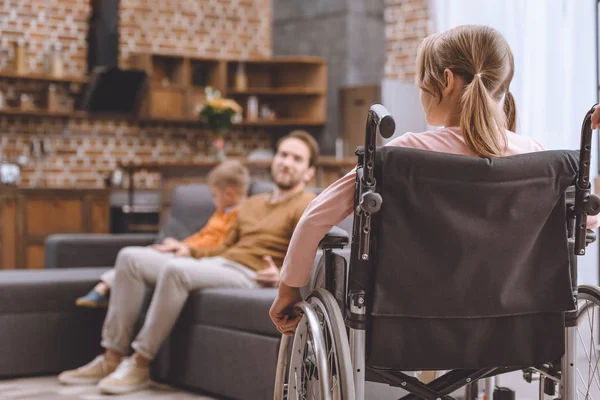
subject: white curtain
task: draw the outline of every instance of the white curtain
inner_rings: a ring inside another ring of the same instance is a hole
[[[549,149],[578,148],[581,123],[586,112],[597,100],[596,59],[597,55],[595,26],[596,0],[430,0],[433,13],[433,28],[436,33],[462,24],[479,24],[491,26],[499,30],[509,42],[515,57],[515,76],[511,85],[511,91],[515,97],[518,113],[517,133],[536,139]],[[596,283],[598,270],[597,244],[588,248],[588,253],[580,262],[580,282]],[[592,176],[597,170],[595,157],[598,149],[593,150]]]

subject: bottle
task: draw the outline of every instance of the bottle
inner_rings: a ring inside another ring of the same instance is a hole
[[[247,120],[252,122],[253,121],[257,121],[259,116],[259,107],[258,100],[256,96],[249,96],[247,102]]]
[[[25,74],[25,40],[21,38],[16,42],[14,44],[14,54],[13,65],[14,73],[21,75]]]
[[[63,69],[62,48],[61,44],[58,42],[56,42],[53,47],[51,59],[51,74],[55,77],[63,77]]]
[[[58,104],[59,104],[56,91],[56,85],[54,84],[50,84],[48,88],[47,107],[49,112],[54,112],[58,111]]]
[[[247,89],[248,84],[247,77],[245,70],[245,63],[240,61],[237,65],[237,67],[235,79],[235,89],[238,91],[246,91]]]
[[[0,110],[5,108],[5,96],[3,91],[0,87]]]

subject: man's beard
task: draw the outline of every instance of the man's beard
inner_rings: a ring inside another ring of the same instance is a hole
[[[297,180],[293,181],[285,182],[279,182],[275,181],[276,186],[280,189],[283,190],[288,190],[292,189],[301,183],[301,181]]]
[[[278,188],[282,190],[288,190],[292,189],[296,187],[302,183],[302,178],[298,177],[289,176],[288,179],[280,180],[277,179],[276,176],[272,176],[273,181]]]

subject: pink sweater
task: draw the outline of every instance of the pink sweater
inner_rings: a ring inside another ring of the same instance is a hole
[[[356,174],[353,170],[327,188],[311,202],[296,226],[283,265],[281,273],[281,279],[287,286],[300,287],[307,284],[311,275],[313,262],[320,240],[333,226],[338,224],[353,212],[354,193]],[[465,142],[458,128],[453,127],[419,133],[407,133],[389,142],[386,146],[395,146],[464,155],[474,155]],[[545,150],[541,144],[529,138],[507,131],[508,143],[507,156]],[[588,229],[596,228],[599,224],[598,219],[591,216],[588,220]]]

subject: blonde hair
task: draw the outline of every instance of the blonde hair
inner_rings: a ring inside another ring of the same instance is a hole
[[[209,186],[213,186],[222,189],[228,187],[234,187],[244,194],[248,192],[250,181],[250,177],[248,169],[240,162],[235,160],[226,160],[221,163],[210,171],[207,177],[207,182]]]
[[[502,35],[495,29],[485,26],[465,25],[426,37],[419,47],[417,55],[417,63],[416,86],[441,101],[443,88],[447,85],[443,70],[448,69],[465,80],[466,84],[460,99],[460,128],[466,143],[475,154],[481,157],[496,157],[504,155],[507,145],[506,129],[516,131],[516,109],[513,96],[508,90],[514,74],[514,59],[511,49]],[[498,105],[504,96],[502,111]]]

